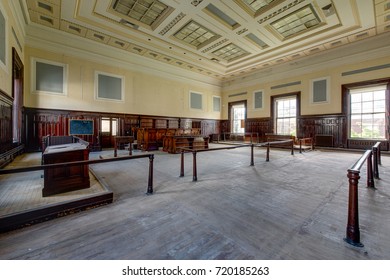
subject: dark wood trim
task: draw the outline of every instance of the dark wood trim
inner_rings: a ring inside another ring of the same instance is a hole
[[[349,122],[349,90],[352,88],[375,85],[380,84],[386,84],[387,89],[386,92],[386,118],[385,122],[386,130],[386,142],[388,142],[390,135],[390,78],[384,78],[382,79],[377,79],[365,81],[355,82],[357,83],[344,84],[341,86],[342,98],[342,113],[346,120],[345,127],[345,136],[343,140],[345,141],[347,147],[349,148]],[[362,149],[367,148],[367,145],[371,145],[374,140],[368,139],[351,139],[355,145],[350,146],[354,148],[361,146]],[[383,144],[382,147],[383,150],[387,150],[389,149],[388,145]],[[358,145],[360,141],[361,145]]]
[[[12,149],[13,148],[12,127],[12,114],[13,98],[0,89],[0,154],[8,151]]]
[[[227,126],[225,123],[226,127],[226,130],[228,130],[223,132],[231,132],[231,110],[233,106],[237,105],[244,104],[245,108],[245,115],[244,119],[246,124],[247,116],[247,100],[241,100],[239,101],[229,102],[228,105],[228,121]],[[245,128],[246,130],[246,127]]]
[[[297,102],[297,132],[297,136],[300,135],[300,132],[298,124],[298,118],[300,117],[301,109],[301,92],[293,92],[289,93],[282,94],[278,95],[275,95],[271,96],[271,101],[270,106],[271,106],[270,110],[271,114],[271,118],[270,116],[272,123],[271,125],[272,129],[271,133],[277,133],[274,131],[275,125],[274,126],[275,117],[275,100],[281,98],[289,97],[292,96],[296,96]]]
[[[13,141],[15,142],[17,141],[19,145],[25,142],[24,132],[23,134],[25,122],[23,122],[24,93],[24,66],[22,61],[20,58],[16,49],[12,47],[12,95],[14,99],[13,104],[12,124],[13,130]]]
[[[67,215],[67,214],[85,210],[89,208],[98,206],[108,204],[113,202],[113,191],[107,191],[106,193],[94,195],[92,196],[76,200],[70,201],[66,203],[58,203],[51,206],[47,206],[21,212],[5,216],[0,217],[0,233],[12,230],[33,224],[42,222],[51,219]]]

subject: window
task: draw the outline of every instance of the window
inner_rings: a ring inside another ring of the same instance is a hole
[[[220,112],[221,110],[221,98],[217,96],[213,96],[213,111],[216,112]]]
[[[201,110],[203,109],[202,102],[202,94],[200,93],[190,92],[190,108],[193,109],[197,109]]]
[[[33,59],[32,63],[34,71],[32,71],[32,91],[36,93],[44,93],[60,95],[67,95],[67,65],[60,63],[39,59]]]
[[[385,127],[386,103],[386,85],[377,85],[379,86],[374,86],[359,88],[350,88],[350,113],[349,117],[350,123],[350,137],[353,138],[380,139],[385,139],[386,137]]]
[[[245,119],[246,111],[245,104],[240,104],[232,106],[231,112],[232,116],[231,117],[232,120],[231,125],[232,125],[231,129],[232,133],[245,133]]]
[[[291,135],[296,136],[296,132],[297,124],[296,126],[297,108],[297,96],[289,96],[287,97],[276,98],[274,101],[275,110],[275,114],[276,134],[285,135]]]
[[[124,101],[124,81],[123,77],[119,76],[100,72],[95,72],[95,81],[96,93],[97,99],[117,101]]]
[[[263,107],[263,91],[257,91],[253,93],[254,103],[254,109],[262,109]]]

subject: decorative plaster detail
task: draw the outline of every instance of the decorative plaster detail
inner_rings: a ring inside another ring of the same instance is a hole
[[[246,32],[247,31],[249,30],[246,28],[243,29],[236,32],[237,35],[241,35],[241,34]]]
[[[202,53],[205,53],[209,51],[218,46],[219,46],[224,43],[228,41],[229,40],[225,38],[225,39],[222,40],[203,50]]]
[[[296,0],[293,2],[289,3],[289,4],[284,6],[276,11],[259,20],[258,21],[259,24],[261,24],[270,19],[278,15],[283,12],[288,10],[293,7],[305,1],[306,0]]]
[[[196,7],[197,6],[204,0],[194,0],[190,2],[192,3],[191,4]]]
[[[163,36],[164,35],[175,25],[183,18],[185,17],[185,14],[181,12],[181,13],[176,16],[166,27],[159,32],[159,34]]]

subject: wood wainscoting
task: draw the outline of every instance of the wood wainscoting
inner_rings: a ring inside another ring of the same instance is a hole
[[[142,128],[154,128],[158,129],[177,128],[191,129],[196,128],[200,130],[200,134],[204,136],[208,136],[215,133],[220,134],[220,120],[180,118],[161,116],[153,116],[126,114],[91,112],[80,111],[60,110],[25,108],[26,134],[27,138],[25,147],[27,151],[41,151],[41,145],[43,137],[48,135],[57,136],[69,135],[69,120],[76,119],[93,120],[93,135],[76,135],[89,143],[92,150],[99,150],[102,148],[101,133],[101,118],[114,118],[118,120],[117,136],[136,136],[137,129]]]
[[[13,101],[12,97],[8,96],[7,94],[0,90],[0,154],[12,149],[13,142],[12,121],[12,111]]]

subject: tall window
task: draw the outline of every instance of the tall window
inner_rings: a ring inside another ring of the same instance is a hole
[[[386,137],[385,129],[386,101],[386,85],[380,85],[378,86],[374,86],[359,88],[354,88],[350,89],[350,137],[353,138],[380,139],[385,139]]]
[[[291,135],[296,136],[296,128],[297,106],[297,96],[291,96],[278,98],[274,99],[275,113],[276,134],[285,135]]]
[[[231,119],[232,120],[231,123],[232,127],[231,128],[232,133],[245,133],[245,121],[246,109],[244,104],[238,104],[240,105],[236,105],[232,106],[231,113],[232,114]]]

